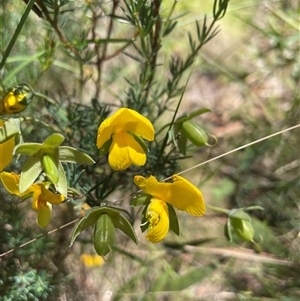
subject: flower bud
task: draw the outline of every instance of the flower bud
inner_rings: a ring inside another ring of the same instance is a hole
[[[48,226],[50,222],[52,213],[52,205],[48,203],[47,204],[46,206],[42,206],[38,211],[37,220],[38,225],[42,228],[44,228]]]
[[[113,223],[111,219],[108,214],[104,213],[103,212],[98,219],[95,224],[94,233],[94,246],[97,253],[101,256],[105,256],[110,252],[111,252],[115,242],[115,228]]]
[[[46,174],[48,178],[51,183],[56,184],[58,183],[59,177],[58,167],[53,157],[49,154],[44,154],[42,161],[43,162],[43,166],[45,170]]]
[[[31,89],[28,85],[24,84],[22,84],[18,86],[10,89],[3,100],[0,110],[2,115],[3,114],[14,114],[22,112],[27,107],[31,100],[33,95],[33,93]]]
[[[206,132],[195,122],[191,120],[186,120],[188,121],[183,122],[181,127],[181,131],[187,138],[190,141],[196,146],[200,147],[203,146],[208,145],[208,136]]]
[[[248,241],[253,242],[254,232],[253,225],[252,227],[251,221],[234,217],[229,217],[230,221],[230,227],[233,232],[237,235],[239,239],[246,241]]]

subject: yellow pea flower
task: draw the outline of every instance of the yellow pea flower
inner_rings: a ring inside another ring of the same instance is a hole
[[[19,191],[19,187],[20,175],[13,173],[3,172],[0,174],[0,178],[4,186],[9,193],[22,197],[32,195],[32,208],[38,212],[37,218],[37,222],[39,226],[43,228],[47,227],[51,219],[52,209],[52,204],[58,204],[62,203],[65,199],[64,195],[54,193],[48,189],[49,184],[44,182],[40,183],[35,183],[30,186],[25,192],[21,193]]]
[[[145,117],[133,110],[126,108],[122,108],[101,123],[98,130],[97,141],[97,147],[101,148],[111,140],[109,148],[109,154],[108,161],[111,167],[116,170],[123,170],[128,168],[132,164],[139,166],[145,165],[146,161],[145,145],[141,138],[151,141],[154,141],[154,129],[152,123]]]
[[[150,242],[156,243],[164,239],[168,232],[169,228],[169,216],[167,203],[178,209],[186,212],[194,216],[202,216],[206,210],[204,200],[200,190],[184,178],[178,175],[173,175],[172,177],[173,183],[168,183],[158,182],[154,176],[147,178],[137,175],[134,179],[135,184],[141,188],[146,193],[153,196],[147,209],[146,215],[149,225],[146,237]]]
[[[80,258],[83,263],[86,267],[95,267],[100,266],[104,264],[104,259],[100,256],[98,255],[82,254]]]
[[[6,95],[2,101],[0,103],[0,114],[16,114],[21,112],[27,108],[33,97],[33,90],[26,84],[21,84],[17,86],[9,89]]]
[[[15,145],[15,137],[13,137],[3,143],[0,144],[0,172],[9,165],[13,158],[13,152]],[[2,120],[0,120],[0,127],[2,127],[4,123],[4,121]]]

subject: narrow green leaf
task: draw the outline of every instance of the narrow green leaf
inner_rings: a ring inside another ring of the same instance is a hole
[[[138,240],[135,232],[131,224],[125,217],[120,214],[120,212],[115,212],[112,214],[109,212],[108,214],[110,217],[115,227],[119,229],[130,238],[137,244],[138,244]]]
[[[190,113],[186,113],[181,116],[176,120],[175,124],[179,125],[180,124],[197,116],[199,116],[203,114],[208,112],[212,112],[212,110],[208,108],[202,108]]]
[[[24,57],[24,59],[23,63],[16,64],[16,69],[15,67],[12,71],[11,69],[9,73],[3,80],[3,85],[9,83],[21,70],[26,68],[27,66],[28,65],[37,59],[45,53],[45,51],[41,51],[30,57]]]
[[[228,216],[231,217],[243,220],[250,221],[251,221],[251,217],[247,213],[242,210],[244,209],[231,209],[229,212]]]
[[[112,136],[110,139],[105,142],[99,150],[100,157],[101,156],[102,156],[106,154],[109,150],[110,147],[112,143]]]
[[[231,226],[230,219],[228,218],[224,227],[224,234],[227,239],[231,242],[232,242],[233,238],[232,240]]]
[[[197,116],[199,116],[203,114],[208,112],[212,112],[212,110],[208,108],[202,108],[200,109],[199,109],[189,114],[188,115],[189,119],[191,119]]]
[[[95,162],[90,156],[72,147],[66,146],[60,146],[58,151],[59,153],[59,160],[63,162],[77,163],[80,164],[94,164]]]
[[[167,203],[168,207],[169,214],[170,228],[173,232],[179,236],[180,233],[178,220],[176,212],[173,207],[173,206]]]
[[[88,43],[100,44],[117,43],[129,43],[133,41],[130,39],[115,39],[109,38],[111,39],[95,39],[87,40]]]
[[[66,175],[63,167],[60,161],[58,164],[58,176],[59,176],[57,184],[55,186],[58,192],[60,192],[63,196],[67,197],[68,185]]]
[[[148,206],[146,206],[143,208],[142,215],[141,214],[142,218],[140,227],[142,232],[144,232],[148,229],[149,225],[148,221],[146,217]]]
[[[179,152],[185,156],[186,156],[186,152],[187,138],[182,132],[178,140],[178,146]]]
[[[54,148],[60,146],[61,144],[65,139],[66,138],[62,135],[58,133],[55,133],[47,137],[43,144],[43,146],[47,147],[51,147]]]
[[[1,144],[7,141],[14,136],[15,136],[20,133],[20,120],[16,118],[11,118],[6,121],[5,121],[4,125],[0,127],[0,144]]]
[[[144,206],[149,204],[152,197],[151,195],[146,193],[141,193],[143,194],[140,194],[134,197],[130,202],[130,206],[140,206],[144,205]]]
[[[20,178],[19,187],[20,193],[24,192],[31,186],[42,171],[42,165],[39,157],[35,157],[29,157],[24,164],[22,169]]]
[[[41,149],[42,145],[43,144],[37,143],[24,143],[16,146],[14,150],[14,154],[16,154],[32,156],[38,152]]]
[[[142,148],[146,154],[149,150],[148,147],[144,140],[140,137],[132,133],[130,133],[131,135]]]
[[[255,210],[259,210],[263,211],[265,209],[263,207],[256,205],[252,206],[250,206],[244,209],[244,210],[249,211]]]

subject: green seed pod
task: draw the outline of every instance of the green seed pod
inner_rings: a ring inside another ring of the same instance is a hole
[[[108,214],[104,213],[103,213],[98,219],[95,224],[94,233],[94,246],[97,253],[101,256],[105,256],[111,251],[115,241],[115,228],[113,223],[111,219]]]
[[[230,217],[230,222],[231,228],[237,235],[241,240],[253,242],[254,232],[253,225],[252,227],[251,221],[238,218]]]
[[[58,167],[54,159],[51,155],[45,153],[42,160],[44,169],[48,178],[51,183],[56,184],[58,183],[59,177]]]
[[[186,120],[188,121],[183,122],[181,127],[181,131],[187,138],[190,141],[196,146],[200,147],[203,146],[208,145],[208,136],[207,134],[198,124],[191,120]]]

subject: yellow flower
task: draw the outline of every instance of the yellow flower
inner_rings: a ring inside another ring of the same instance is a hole
[[[38,212],[37,221],[38,225],[43,228],[48,226],[51,219],[52,208],[52,204],[59,204],[65,200],[64,196],[60,194],[56,194],[52,192],[48,189],[49,183],[35,183],[30,186],[25,192],[21,193],[19,191],[19,187],[20,175],[13,173],[3,172],[0,174],[0,178],[4,186],[9,193],[16,195],[20,197],[32,196],[32,208]]]
[[[157,181],[155,177],[151,176],[148,179],[138,175],[134,177],[134,183],[146,193],[153,196],[147,209],[146,215],[149,225],[146,237],[150,242],[156,243],[164,239],[169,229],[169,216],[167,203],[178,209],[186,212],[194,216],[202,216],[205,212],[205,203],[201,191],[187,180],[180,176],[176,175],[172,176],[173,183],[162,183]]]
[[[13,137],[1,144],[0,145],[0,172],[9,165],[13,158],[13,150],[15,146],[15,137]],[[4,123],[4,121],[0,120],[0,127],[2,127]]]
[[[21,84],[17,86],[9,89],[6,95],[0,104],[0,114],[16,114],[21,112],[26,109],[28,105],[31,101],[33,96],[33,90],[26,84]]]
[[[139,166],[145,165],[146,161],[145,147],[143,147],[140,137],[149,141],[154,141],[154,128],[150,121],[145,117],[133,110],[126,108],[121,108],[111,116],[102,122],[98,129],[97,142],[97,147],[99,148],[103,147],[105,143],[109,142],[112,139],[109,149],[109,154],[108,161],[111,167],[116,170],[123,170],[127,168],[132,164]]]
[[[88,267],[95,267],[100,266],[104,263],[104,259],[101,256],[97,255],[82,254],[81,256],[81,260],[87,268]]]

